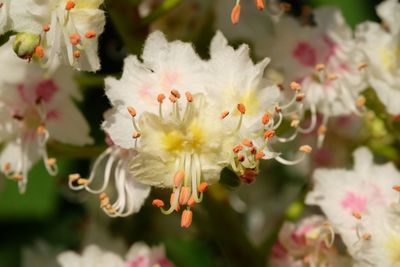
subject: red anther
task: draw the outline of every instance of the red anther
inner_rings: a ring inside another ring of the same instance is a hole
[[[174,176],[174,183],[175,187],[179,187],[182,183],[184,179],[185,175],[186,174],[182,171],[177,171],[175,175]]]
[[[171,91],[171,95],[172,95],[178,99],[179,99],[181,95],[180,94],[178,90],[174,89],[172,90]]]
[[[237,3],[232,10],[231,15],[231,21],[233,25],[236,25],[239,21],[240,17],[241,7],[239,3]]]
[[[193,102],[193,96],[190,92],[186,92],[185,94],[186,98],[189,103]]]
[[[95,37],[96,37],[96,32],[94,31],[89,31],[85,33],[85,37],[89,39],[91,39]]]
[[[243,150],[243,146],[239,144],[238,144],[233,148],[233,152],[236,153],[240,152],[239,151]]]
[[[223,111],[220,116],[221,120],[222,119],[226,118],[229,114],[229,111]]]
[[[191,192],[189,187],[185,186],[184,185],[181,189],[181,191],[179,197],[179,204],[182,205],[186,205],[186,204],[188,201],[191,195]]]
[[[255,147],[251,147],[250,149],[250,153],[254,155],[257,154],[257,148]]]
[[[67,1],[65,8],[68,12],[69,11],[75,7],[75,2],[73,1]]]
[[[128,105],[127,109],[129,113],[132,117],[135,117],[137,115],[136,111],[133,107],[129,106]]]
[[[244,139],[243,141],[242,139],[242,144],[248,147],[253,147],[253,142],[252,141],[248,139]]]
[[[136,131],[132,133],[132,138],[137,139],[141,137],[141,132]]]
[[[304,99],[305,95],[304,93],[300,93],[296,95],[296,101],[299,102],[300,102]]]
[[[256,3],[257,9],[261,11],[265,9],[265,4],[264,0],[256,0]]]
[[[164,207],[164,202],[162,200],[158,199],[154,199],[152,202],[152,205],[158,208],[160,208]]]
[[[205,192],[207,189],[209,185],[207,182],[202,182],[198,187],[198,191],[201,193]]]
[[[237,106],[238,111],[242,114],[245,114],[246,110],[245,105],[241,103],[240,102]]]
[[[275,135],[275,131],[271,130],[267,130],[264,134],[264,139],[272,139]]]
[[[73,35],[72,33],[69,37],[70,41],[71,44],[75,46],[79,44],[81,40],[80,36],[78,35],[80,34],[75,33]]]
[[[191,196],[188,201],[187,204],[187,206],[192,207],[196,204],[196,202],[193,196]]]
[[[278,113],[282,112],[282,108],[281,107],[277,105],[276,107],[275,105],[275,111]]]
[[[265,113],[262,118],[262,123],[265,125],[269,123],[270,119],[270,114],[269,113]]]
[[[163,102],[166,97],[164,94],[160,94],[157,96],[157,100],[159,103],[163,103]]]
[[[44,24],[42,27],[42,28],[44,32],[48,32],[50,29],[50,28],[49,24]]]
[[[240,180],[245,183],[247,184],[251,184],[252,183],[256,180],[257,172],[255,170],[251,169],[245,169],[242,175],[239,176]]]
[[[45,54],[44,51],[44,50],[42,46],[37,46],[35,49],[35,56],[36,54],[39,58],[43,58]]]
[[[181,222],[181,226],[182,228],[186,228],[190,227],[190,226],[192,222],[193,214],[191,210],[184,210],[182,213]]]
[[[76,50],[73,52],[74,58],[78,58],[76,59],[80,58],[81,54],[82,53],[78,50]]]
[[[265,153],[263,151],[259,151],[256,155],[255,158],[256,160],[260,160],[261,159],[265,156]]]
[[[242,154],[240,155],[239,155],[237,159],[238,159],[239,162],[243,162],[245,160],[245,156]]]

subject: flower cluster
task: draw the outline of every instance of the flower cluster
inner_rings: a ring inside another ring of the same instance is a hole
[[[278,87],[263,77],[264,70],[269,62],[268,57],[256,64],[250,59],[248,45],[243,45],[236,49],[229,46],[224,36],[219,31],[211,41],[210,52],[211,58],[205,62],[195,52],[190,44],[178,41],[168,42],[161,32],[154,32],[148,38],[145,44],[141,62],[136,56],[129,56],[126,60],[123,74],[120,80],[111,77],[106,79],[106,93],[112,105],[113,109],[103,124],[103,129],[108,135],[113,144],[96,162],[92,173],[88,179],[81,178],[79,174],[71,174],[70,179],[70,187],[74,189],[85,189],[90,192],[100,194],[101,205],[106,212],[112,216],[125,216],[137,211],[148,194],[148,190],[137,193],[144,184],[160,188],[168,188],[172,189],[169,208],[162,199],[154,199],[153,204],[166,214],[183,209],[181,227],[190,227],[192,220],[192,206],[202,201],[204,191],[212,184],[219,180],[222,169],[228,167],[246,184],[255,181],[261,159],[274,159],[286,165],[296,164],[303,159],[304,155],[311,152],[311,147],[305,145],[298,148],[302,156],[294,160],[284,159],[279,151],[273,150],[274,143],[290,141],[276,135],[276,131],[284,120],[300,105],[304,95],[299,84],[292,82],[293,100],[281,106],[279,97],[280,93]],[[116,182],[117,200],[111,205],[109,195],[104,193],[114,161],[116,165],[114,176]],[[103,182],[97,191],[91,187],[98,164],[108,155]],[[125,177],[128,173],[131,177]]]

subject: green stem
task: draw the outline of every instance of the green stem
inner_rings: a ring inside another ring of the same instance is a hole
[[[50,155],[61,158],[80,159],[90,159],[96,157],[102,153],[106,148],[106,146],[88,146],[82,147],[67,145],[54,141],[49,141],[47,147],[48,148]]]
[[[183,2],[182,0],[165,0],[157,9],[142,19],[142,25],[148,25],[155,21]]]

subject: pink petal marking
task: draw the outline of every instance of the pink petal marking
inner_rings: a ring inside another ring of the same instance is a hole
[[[317,63],[317,57],[315,49],[308,43],[306,42],[299,42],[294,49],[292,54],[294,58],[298,60],[301,64],[307,67],[314,67]]]
[[[150,263],[148,258],[142,257],[144,256],[140,256],[138,257],[132,261],[128,263],[127,262],[127,267],[148,267]]]
[[[46,115],[46,119],[51,120],[55,120],[59,118],[60,117],[60,113],[58,111],[54,110],[49,110],[51,111],[48,111]]]
[[[46,80],[39,82],[36,86],[35,90],[36,96],[37,98],[41,98],[43,101],[47,102],[51,101],[54,96],[54,95],[58,90],[59,89],[57,85],[51,80]]]
[[[353,192],[347,192],[345,196],[342,200],[341,202],[341,206],[345,209],[349,209],[352,212],[363,212],[366,210],[367,206],[367,199],[365,196],[359,195]]]
[[[161,82],[161,86],[168,89],[169,90],[173,89],[173,85],[177,83],[179,79],[180,78],[178,73],[173,71],[167,71],[162,78]]]

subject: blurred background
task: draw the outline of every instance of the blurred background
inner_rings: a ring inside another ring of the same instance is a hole
[[[124,57],[128,54],[140,54],[146,35],[154,29],[162,29],[170,40],[179,39],[192,42],[202,57],[207,58],[208,44],[217,29],[221,29],[233,44],[248,43],[252,46],[252,38],[246,37],[267,34],[270,24],[268,13],[255,10],[252,0],[241,0],[247,8],[242,10],[240,25],[234,26],[230,24],[230,14],[234,0],[167,0],[163,1],[109,0],[104,5],[107,16],[106,30],[100,39],[100,55],[103,69],[95,74],[80,74],[75,77],[85,96],[85,101],[79,106],[90,123],[96,145],[89,148],[76,148],[53,143],[49,143],[50,153],[58,158],[60,171],[57,177],[50,177],[40,161],[29,174],[29,181],[27,193],[19,196],[16,183],[0,176],[0,266],[56,266],[54,260],[57,253],[69,249],[79,250],[87,244],[96,243],[105,249],[123,253],[129,245],[136,241],[144,241],[152,245],[161,243],[165,245],[168,256],[177,266],[209,266],[213,267],[236,266],[264,266],[283,220],[294,220],[316,211],[303,207],[303,197],[308,188],[307,182],[313,169],[320,166],[333,167],[349,165],[351,152],[357,146],[366,144],[385,159],[397,159],[397,152],[392,146],[393,140],[383,122],[373,114],[364,120],[350,117],[336,119],[323,148],[313,153],[311,158],[298,166],[284,167],[272,161],[264,162],[256,182],[250,185],[238,186],[237,181],[231,178],[229,173],[222,173],[224,185],[217,185],[206,195],[202,205],[197,206],[192,227],[186,231],[179,227],[180,216],[164,216],[156,209],[151,206],[151,196],[139,213],[122,219],[109,219],[99,208],[98,198],[92,195],[70,191],[67,184],[68,174],[77,172],[88,174],[92,159],[105,148],[104,135],[100,129],[103,113],[109,106],[103,90],[103,78],[109,75],[118,76],[122,71]],[[341,9],[347,21],[352,27],[365,20],[378,20],[374,9],[380,0],[291,0],[291,13],[296,16],[305,16],[310,9],[322,5],[332,5]],[[166,197],[166,192],[153,190],[152,195]],[[302,143],[314,137],[306,135]],[[365,120],[372,122],[365,126]]]

